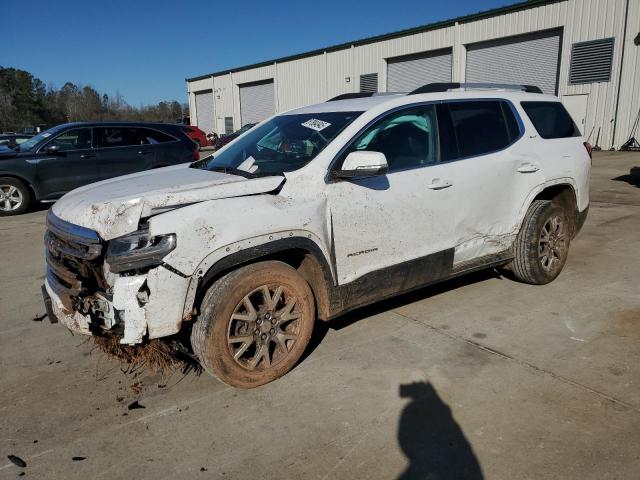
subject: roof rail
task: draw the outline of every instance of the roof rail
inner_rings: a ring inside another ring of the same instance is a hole
[[[451,82],[449,83],[432,83],[424,85],[410,92],[409,95],[427,93],[445,92],[449,90],[462,88],[477,89],[503,89],[523,91],[529,93],[543,93],[539,87],[531,85],[501,84],[491,83],[467,83]]]
[[[327,102],[359,98],[364,98],[373,96],[376,92],[364,92],[362,93],[347,93],[336,96],[327,100]]]

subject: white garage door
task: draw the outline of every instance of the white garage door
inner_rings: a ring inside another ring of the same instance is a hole
[[[214,111],[213,94],[210,90],[209,92],[199,92],[195,93],[196,115],[196,126],[206,133],[208,133],[214,130]]]
[[[241,85],[240,90],[241,126],[251,123],[257,123],[274,114],[275,113],[274,90],[274,85],[273,80],[265,82]]]
[[[446,82],[451,82],[452,76],[452,56],[450,50],[438,51],[415,55],[392,58],[387,60],[387,92],[409,92],[421,86],[429,83]]]
[[[466,83],[497,83],[534,85],[540,87],[544,93],[553,94],[557,93],[558,67],[561,31],[555,30],[496,40],[469,45],[467,49],[466,68]]]

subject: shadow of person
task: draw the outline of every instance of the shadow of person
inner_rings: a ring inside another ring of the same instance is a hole
[[[454,419],[449,408],[440,398],[431,383],[419,382],[400,386],[400,397],[412,399],[403,410],[399,423],[398,439],[400,446],[410,463],[407,468],[397,479],[401,480],[452,480],[483,479],[481,468],[471,446],[460,427]]]

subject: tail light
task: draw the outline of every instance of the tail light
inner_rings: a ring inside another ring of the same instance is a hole
[[[194,161],[198,161],[200,159],[200,155],[198,150],[196,149],[195,148],[192,152],[193,157]]]
[[[593,148],[591,144],[587,142],[584,142],[584,146],[587,151],[588,154],[591,159],[592,159],[592,154]]]

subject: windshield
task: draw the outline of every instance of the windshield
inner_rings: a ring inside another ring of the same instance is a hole
[[[251,130],[244,136],[233,141],[226,149],[192,166],[214,171],[221,171],[248,176],[258,176],[279,174],[296,170],[304,166],[316,156],[347,126],[362,112],[327,112],[276,116],[264,124]]]
[[[38,134],[23,142],[18,144],[15,148],[18,151],[24,152],[33,150],[37,145],[58,132],[64,125],[59,125],[61,126],[54,127]]]

